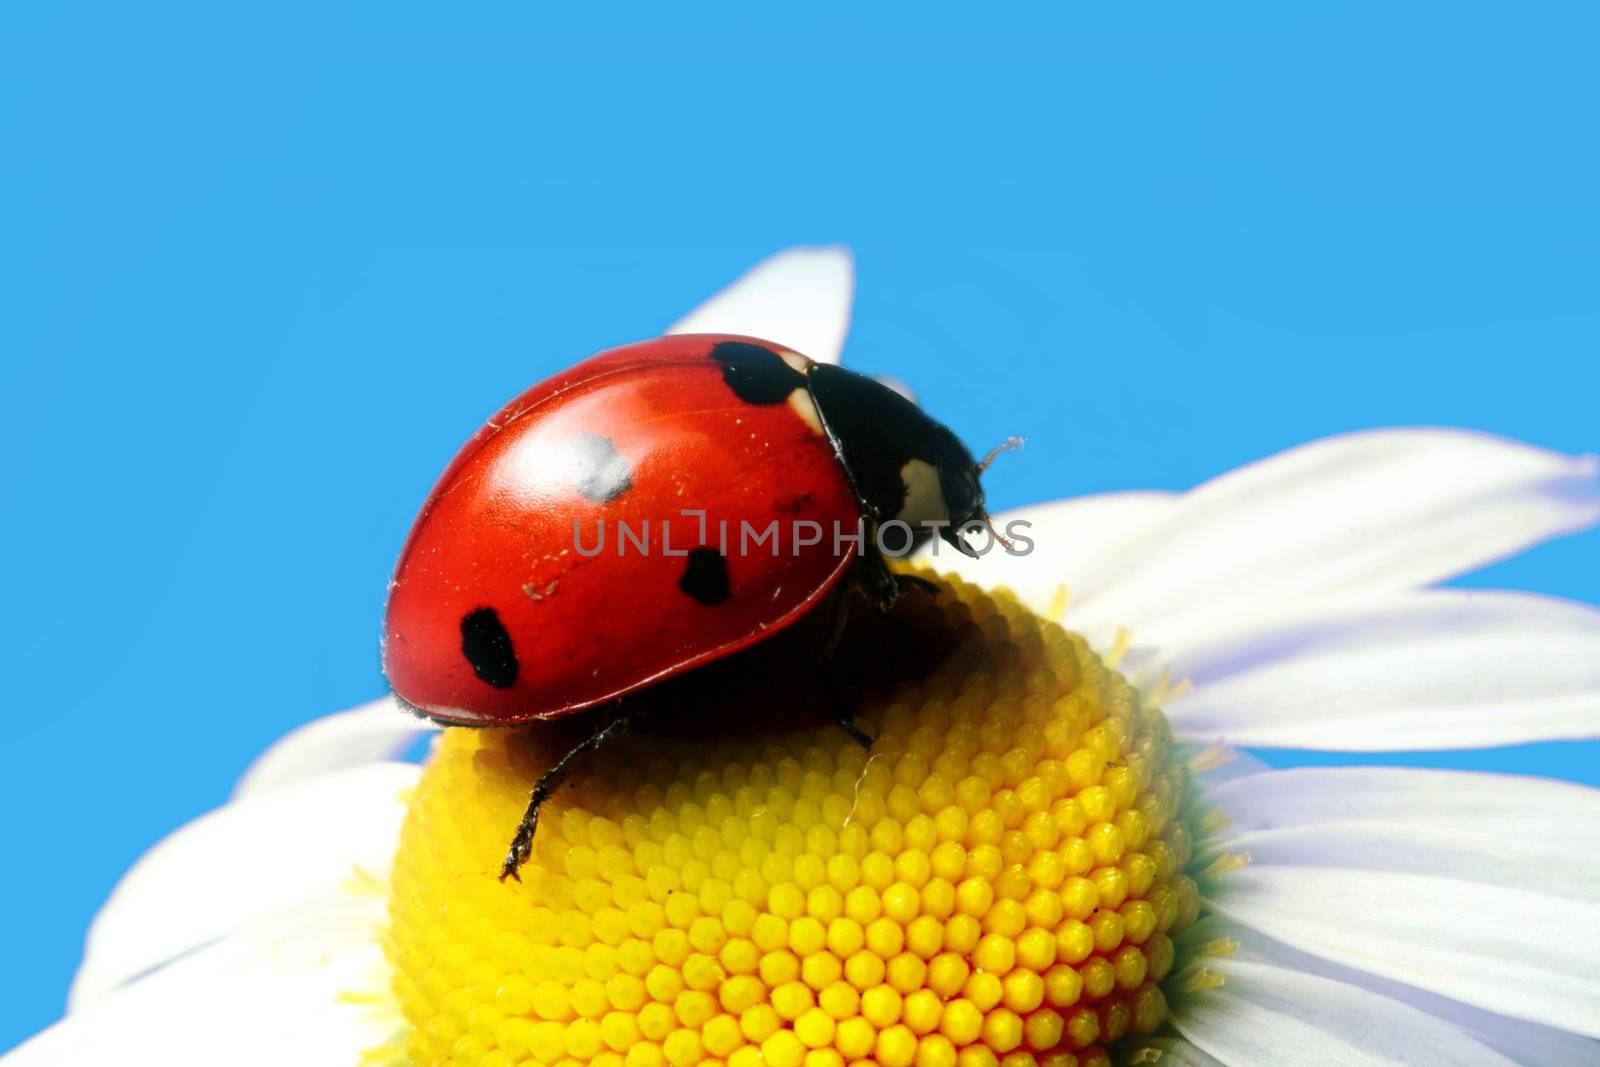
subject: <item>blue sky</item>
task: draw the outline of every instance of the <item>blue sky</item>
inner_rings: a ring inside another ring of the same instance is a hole
[[[996,503],[1128,487],[1179,488],[1313,436],[1372,425],[1434,423],[1479,427],[1575,453],[1599,448],[1600,161],[1593,134],[1595,16],[1588,5],[1342,4],[1308,14],[1280,4],[1097,10],[871,5],[621,7],[549,15],[518,4],[445,9],[284,4],[248,14],[226,5],[65,5],[10,5],[0,19],[0,341],[7,389],[0,444],[12,459],[1,547],[10,563],[0,648],[13,724],[0,741],[11,875],[0,888],[10,979],[0,1049],[57,1016],[88,918],[122,869],[164,832],[219,802],[254,753],[290,726],[381,692],[376,644],[385,579],[416,506],[457,443],[507,396],[589,351],[651,334],[758,258],[788,243],[849,242],[861,268],[852,364],[904,377],[966,439],[979,445],[1021,431],[1031,445],[993,470]],[[1600,601],[1600,534],[1547,546],[1467,580]],[[1600,746],[1579,744],[1431,759],[1600,781]]]

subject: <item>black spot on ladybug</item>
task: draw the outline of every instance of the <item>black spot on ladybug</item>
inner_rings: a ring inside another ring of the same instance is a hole
[[[804,385],[804,377],[773,351],[762,346],[746,342],[727,341],[718,343],[712,349],[711,357],[723,366],[723,379],[739,399],[751,404],[768,405],[783,402],[793,390]]]
[[[587,432],[578,436],[569,447],[572,455],[577,491],[587,499],[596,503],[603,503],[614,499],[632,485],[632,467],[617,450],[612,440],[600,434]]]
[[[488,685],[498,688],[509,688],[516,682],[519,666],[509,635],[492,608],[478,608],[461,619],[462,651],[477,676]]]
[[[709,606],[719,604],[727,600],[730,594],[730,588],[726,560],[715,548],[701,547],[689,551],[684,572],[678,583],[680,590],[698,602]]]

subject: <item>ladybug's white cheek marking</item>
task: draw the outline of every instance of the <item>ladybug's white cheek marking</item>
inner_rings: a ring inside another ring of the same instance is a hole
[[[924,521],[949,521],[948,507],[943,496],[938,470],[922,459],[912,458],[901,468],[900,475],[905,491],[904,503],[896,518],[914,527]]]
[[[821,436],[825,433],[819,413],[809,391],[803,387],[798,387],[790,393],[787,401],[790,406],[816,435]]]
[[[790,350],[780,350],[778,354],[783,361],[796,371],[803,375],[812,362],[809,358]]]

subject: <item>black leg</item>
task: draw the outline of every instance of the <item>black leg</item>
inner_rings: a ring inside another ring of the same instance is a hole
[[[873,739],[858,727],[851,712],[831,674],[831,660],[843,636],[848,618],[852,590],[846,587],[835,591],[831,618],[827,629],[813,652],[815,672],[833,720],[863,747],[870,747]]]
[[[901,591],[896,574],[891,571],[881,554],[869,547],[858,558],[854,567],[854,584],[878,613],[886,612],[892,608]]]
[[[937,583],[918,575],[902,573],[895,573],[893,577],[898,592],[902,594],[909,589],[916,589],[932,597],[937,597],[941,588]]]
[[[874,739],[855,724],[853,715],[838,689],[829,671],[826,662],[819,661],[817,665],[817,677],[835,723],[864,748],[870,748]]]
[[[926,658],[921,644],[905,621],[890,611],[879,611],[879,616],[886,630],[912,661],[921,665]],[[904,595],[907,590],[915,589],[936,600],[941,590],[939,585],[921,576],[895,572],[893,578],[898,595]]]
[[[528,805],[514,835],[500,873],[501,882],[508,877],[519,879],[518,869],[531,853],[531,849],[541,807],[579,766],[596,750],[628,729],[630,720],[624,715],[617,715],[604,723],[590,736],[569,751],[540,777],[532,791]]]
[[[813,658],[820,662],[830,661],[836,652],[844,634],[849,616],[851,591],[847,586],[836,587],[832,595],[832,602],[829,608],[829,619],[826,630],[822,633],[812,651]]]

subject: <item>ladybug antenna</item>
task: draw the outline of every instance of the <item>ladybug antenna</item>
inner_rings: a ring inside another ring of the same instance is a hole
[[[1025,439],[1017,435],[1011,435],[991,450],[974,468],[976,474],[981,475],[1002,454],[1021,449],[1025,443]],[[1015,552],[1015,542],[998,528],[987,511],[980,511],[977,517],[981,519],[996,542],[1005,547],[1008,552]]]
[[[991,465],[998,456],[1004,453],[1020,450],[1025,444],[1025,438],[1015,435],[1010,435],[1003,442],[992,449],[977,466],[977,470],[981,475]]]

